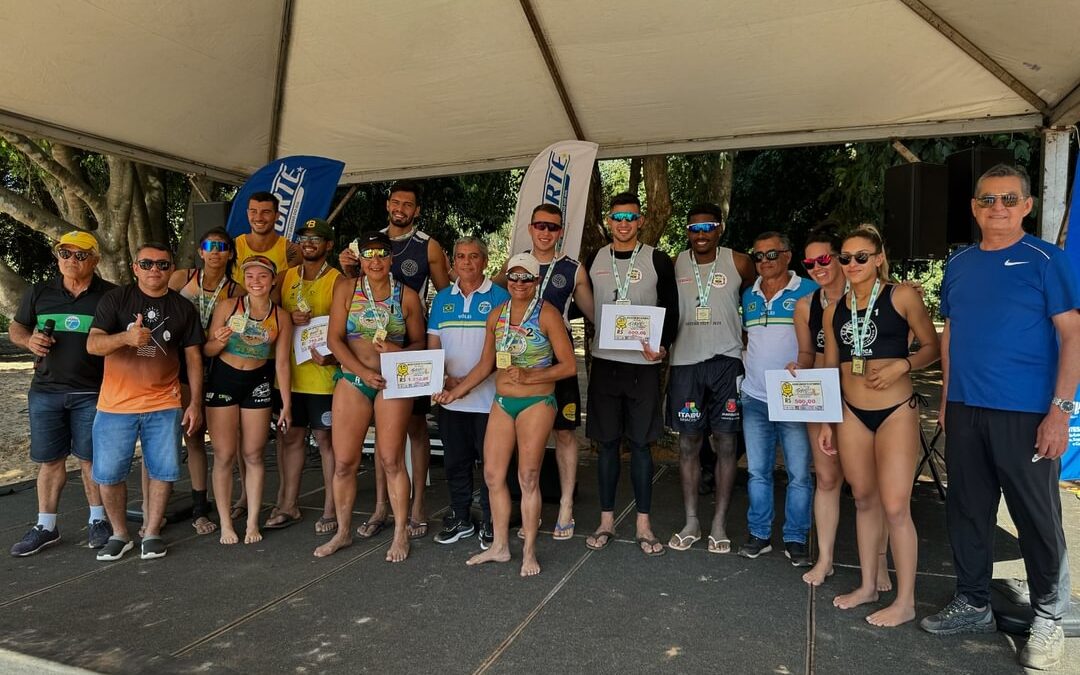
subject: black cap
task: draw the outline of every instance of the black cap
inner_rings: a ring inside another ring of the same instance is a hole
[[[391,250],[392,246],[390,238],[386,233],[377,230],[361,234],[355,241],[357,247],[361,250],[368,248],[381,247]]]

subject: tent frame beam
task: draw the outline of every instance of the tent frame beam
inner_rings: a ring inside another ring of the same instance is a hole
[[[1080,119],[1080,82],[1069,93],[1050,110],[1048,115],[1049,126],[1075,125]]]
[[[276,159],[280,140],[280,129],[285,85],[291,40],[291,31],[293,16],[293,0],[283,0],[280,39],[276,72],[276,78],[270,130],[267,163],[271,163]]]
[[[572,103],[550,47],[547,41],[533,7],[531,0],[519,0],[522,9],[558,94],[567,117],[577,140],[585,140],[585,135]]]
[[[935,30],[954,44],[1011,90],[1044,115],[1049,114],[1049,106],[1042,98],[1021,82],[987,54],[920,0],[899,0]]]

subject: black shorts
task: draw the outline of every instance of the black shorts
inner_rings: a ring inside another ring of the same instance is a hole
[[[574,430],[580,425],[580,409],[581,401],[578,383],[577,374],[571,376],[555,382],[554,394],[557,405],[557,413],[552,427],[556,430]]]
[[[414,416],[427,416],[431,409],[431,398],[427,395],[414,398],[412,414]]]
[[[710,431],[716,433],[736,433],[740,431],[741,421],[738,403],[739,393],[739,378],[745,373],[740,359],[719,355],[701,363],[670,367],[666,421],[671,429],[679,433],[700,434]]]
[[[594,357],[588,387],[586,433],[590,439],[601,443],[615,441],[625,436],[630,442],[639,445],[649,443],[659,438],[662,431],[660,381],[661,365],[629,364]]]
[[[225,407],[236,405],[246,409],[269,409],[272,405],[272,382],[274,375],[274,364],[272,360],[253,370],[240,370],[230,366],[219,359],[214,359],[211,364],[206,384],[204,403],[205,407]]]
[[[306,428],[314,430],[327,430],[331,428],[332,417],[331,413],[333,394],[316,394],[293,392],[291,396],[292,404],[292,428]],[[275,409],[280,410],[280,392],[274,389]]]

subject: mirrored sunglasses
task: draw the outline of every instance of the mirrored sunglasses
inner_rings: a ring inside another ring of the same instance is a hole
[[[360,251],[360,258],[368,260],[386,258],[390,257],[391,253],[387,248],[367,248]]]
[[[507,274],[507,278],[509,281],[523,283],[529,283],[534,282],[537,278],[536,276],[526,272],[511,272]]]
[[[71,259],[73,256],[77,262],[83,262],[93,257],[93,253],[89,251],[73,251],[61,248],[56,250],[56,255],[60,258],[66,260]]]
[[[1021,196],[1014,193],[1006,193],[1004,194],[989,194],[981,195],[975,199],[976,205],[981,208],[992,208],[999,198],[1003,206],[1007,208],[1011,208],[1017,206],[1021,201]]]
[[[173,265],[172,261],[168,260],[139,259],[135,262],[141,270],[150,270],[156,267],[157,270],[162,271],[168,271]]]
[[[852,254],[840,253],[837,258],[841,265],[846,266],[850,264],[853,260],[859,264],[866,264],[874,254],[862,251]]]
[[[774,261],[779,258],[781,254],[788,252],[788,249],[771,249],[765,252],[755,251],[749,254],[751,258],[755,263],[759,263],[765,260]]]
[[[700,223],[688,224],[686,228],[689,233],[709,233],[721,227],[721,223],[717,222],[702,222]]]
[[[213,240],[203,240],[201,244],[201,250],[205,252],[225,252],[230,251],[232,247],[229,242]]]
[[[824,255],[813,258],[807,258],[802,261],[807,270],[813,270],[816,265],[827,266],[831,264],[833,256],[829,254]]]
[[[625,211],[623,212],[613,212],[608,215],[610,219],[617,222],[634,222],[644,217],[641,214],[632,212]]]

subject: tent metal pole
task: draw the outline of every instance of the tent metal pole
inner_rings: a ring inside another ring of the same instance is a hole
[[[267,163],[273,162],[277,157],[280,135],[281,114],[283,105],[285,80],[288,62],[293,11],[293,0],[282,0],[282,23],[280,39],[270,131]]]
[[[1040,233],[1043,240],[1057,246],[1066,213],[1066,205],[1069,165],[1070,130],[1061,128],[1047,128],[1042,130],[1042,178],[1040,208]]]
[[[934,29],[953,43],[1015,93],[1044,115],[1048,114],[1048,106],[1046,102],[941,17],[919,0],[899,0]]]
[[[335,219],[343,210],[346,204],[349,202],[359,189],[359,184],[353,184],[328,216],[327,222],[332,224]]]
[[[585,136],[556,63],[552,52],[541,27],[530,0],[520,0],[521,6],[531,29],[539,50],[543,58],[577,140],[585,140]]]

